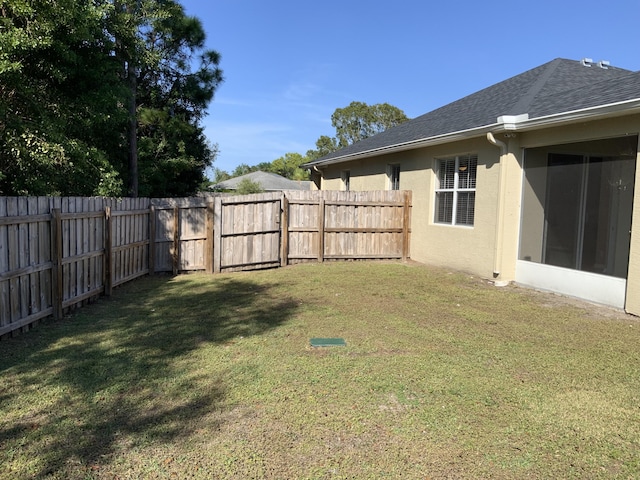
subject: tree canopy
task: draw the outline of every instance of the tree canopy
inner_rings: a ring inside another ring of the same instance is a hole
[[[214,175],[213,184],[217,184],[230,178],[234,178],[239,176],[258,171],[268,172],[277,174],[292,180],[309,180],[309,174],[299,166],[309,161],[307,157],[299,153],[286,153],[285,155],[276,159],[271,162],[263,162],[252,166],[243,163],[237,166],[231,173],[218,169],[214,169]]]
[[[331,116],[332,124],[336,131],[336,137],[320,136],[316,142],[316,149],[308,151],[306,155],[310,161],[315,160],[333,152],[405,122],[409,119],[402,110],[387,103],[369,105],[363,102],[354,101],[344,108],[337,108]]]
[[[219,53],[205,48],[205,34],[199,19],[187,16],[177,0],[95,0],[84,2],[69,0],[0,0],[0,195],[122,195],[126,193],[163,196],[186,195],[195,192],[205,179],[204,170],[212,164],[218,148],[207,141],[200,123],[217,87],[222,81]]]
[[[332,116],[332,125],[336,130],[337,147],[342,148],[379,133],[389,128],[400,124],[408,120],[403,111],[386,103],[372,105],[370,106],[363,102],[351,102],[347,107],[336,109]]]
[[[239,182],[235,191],[235,194],[239,195],[243,195],[259,193],[263,193],[264,191],[260,183],[252,181],[248,178],[244,178]]]

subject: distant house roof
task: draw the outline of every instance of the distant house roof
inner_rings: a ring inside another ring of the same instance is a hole
[[[259,184],[263,190],[268,191],[297,190],[310,190],[310,181],[294,181],[273,173],[260,171],[256,171],[251,173],[239,176],[219,183],[213,186],[214,189],[221,190],[234,190],[238,188],[239,183],[246,179]]]
[[[606,63],[556,59],[484,89],[404,123],[306,164],[302,167],[334,163],[381,154],[389,151],[416,148],[429,142],[440,143],[463,137],[481,134],[482,129],[490,130],[504,125],[506,129],[516,129],[515,123],[547,118],[554,115],[602,106],[634,101],[633,108],[640,108],[640,73],[610,66]]]

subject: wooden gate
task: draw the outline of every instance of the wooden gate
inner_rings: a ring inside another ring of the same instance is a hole
[[[152,256],[153,262],[151,267],[152,272],[172,272],[176,275],[180,272],[206,270],[208,255],[212,248],[209,241],[213,226],[208,221],[208,204],[201,198],[166,198],[152,200],[151,211],[151,220]]]
[[[214,209],[214,223],[221,226],[214,231],[214,272],[259,269],[277,267],[281,265],[281,228],[282,194],[278,192],[265,194],[247,195],[239,197],[217,197]]]

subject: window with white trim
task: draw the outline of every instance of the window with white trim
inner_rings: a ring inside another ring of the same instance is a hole
[[[435,192],[435,212],[434,223],[469,226],[474,226],[476,178],[477,168],[477,155],[463,155],[436,160],[437,176],[437,186]]]
[[[400,164],[390,164],[387,168],[389,190],[399,190],[400,174]]]

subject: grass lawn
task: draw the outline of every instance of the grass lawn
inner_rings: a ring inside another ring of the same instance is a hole
[[[118,289],[114,295],[77,311],[63,321],[47,323],[22,336],[0,342],[0,478],[276,478],[280,479],[401,478],[640,478],[640,320],[617,311],[514,287],[496,288],[476,277],[413,264],[355,262],[300,265],[276,270],[215,276],[202,274],[141,279]],[[345,338],[347,347],[310,348],[311,337]]]

